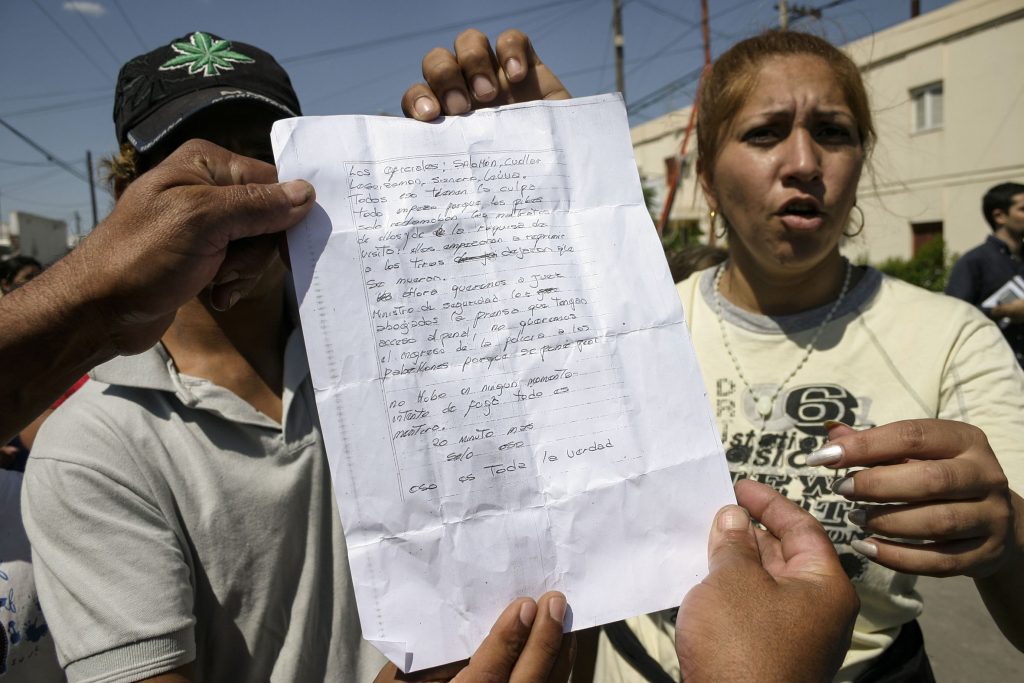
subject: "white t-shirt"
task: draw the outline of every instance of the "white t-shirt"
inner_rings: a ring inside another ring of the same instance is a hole
[[[906,419],[941,418],[967,422],[984,430],[1015,492],[1024,490],[1024,375],[999,329],[972,306],[947,296],[931,293],[868,268],[840,306],[803,367],[781,390],[764,425],[726,350],[715,312],[713,293],[714,269],[698,272],[677,286],[733,478],[748,477],[767,483],[806,508],[823,524],[860,596],[861,607],[850,650],[837,680],[850,680],[895,639],[901,625],[917,617],[923,606],[915,587],[916,577],[889,570],[862,557],[850,548],[850,541],[868,536],[845,518],[855,504],[830,491],[828,484],[846,472],[805,466],[806,455],[828,441],[823,422],[831,418],[862,429]],[[751,314],[721,299],[728,341],[758,396],[771,394],[803,357],[805,348],[832,305],[790,316],[772,317]],[[674,611],[627,620],[649,653],[670,673],[679,675],[674,646]],[[602,634],[597,680],[630,681],[637,675],[613,650]]]
[[[33,575],[29,543],[22,521],[20,506],[20,496],[23,476],[20,472],[0,470],[0,683],[48,683],[64,681],[64,675],[57,659],[54,643],[43,615],[37,595]]]

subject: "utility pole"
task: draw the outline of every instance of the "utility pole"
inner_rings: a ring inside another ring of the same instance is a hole
[[[92,218],[92,227],[95,228],[98,222],[96,194],[94,180],[94,174],[91,150],[87,150],[86,155],[86,163],[91,200]]]
[[[779,28],[784,31],[788,29],[789,18],[787,4],[786,0],[779,0],[778,4],[779,16]]]
[[[678,155],[678,161],[668,181],[667,194],[656,229],[659,236],[663,236],[668,225],[669,218],[682,177],[684,168],[688,161],[687,155],[689,142],[695,129],[700,98],[701,85],[711,68],[711,61],[708,0],[701,0],[702,18],[702,32],[704,47],[704,69],[698,82],[696,94],[691,109],[687,128]],[[712,229],[708,242],[711,246],[715,246],[715,236]]]
[[[75,210],[73,216],[74,214],[75,227],[74,234],[76,245],[81,233],[81,217],[79,211]]]
[[[919,16],[920,12],[920,0],[911,0],[911,18]]]
[[[621,0],[612,0],[613,6],[613,26],[614,42],[616,61],[616,88],[621,93],[624,102],[626,98],[624,75],[624,39],[622,29],[622,5]]]

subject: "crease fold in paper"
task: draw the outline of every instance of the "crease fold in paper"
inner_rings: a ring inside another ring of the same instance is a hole
[[[405,672],[469,657],[513,598],[559,589],[568,596],[573,630],[673,606],[706,573],[706,539],[715,511],[733,500],[729,477],[679,303],[643,199],[620,97],[604,97],[512,105],[428,124],[385,117],[310,117],[277,122],[272,135],[281,179],[308,178],[317,189],[317,206],[288,239],[319,417],[343,523],[363,635]]]

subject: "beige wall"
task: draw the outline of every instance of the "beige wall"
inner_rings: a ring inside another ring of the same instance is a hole
[[[679,153],[689,121],[691,107],[686,107],[633,128],[631,133],[637,165],[644,184],[655,192],[655,220],[662,205],[667,184],[665,158]],[[691,161],[689,172],[685,175],[673,206],[672,219],[699,219],[704,221],[706,230],[706,207],[699,192],[695,192],[696,185]],[[695,130],[688,143],[689,159],[695,159],[696,139]]]
[[[989,231],[980,214],[980,198],[991,185],[1008,180],[1024,181],[1024,0],[962,0],[845,46],[861,67],[874,109],[879,139],[872,163],[862,179],[859,195],[867,226],[861,236],[849,240],[844,250],[849,256],[877,262],[891,256],[910,257],[912,248],[911,222],[943,221],[943,234],[952,252],[961,253],[983,240]],[[678,150],[689,111],[685,109],[633,128],[633,142],[641,175],[659,187],[664,184],[664,158]],[[941,129],[913,134],[910,90],[937,81],[943,82],[944,124]],[[703,216],[706,210],[701,200],[694,204],[694,185],[692,177],[683,184],[672,217]]]

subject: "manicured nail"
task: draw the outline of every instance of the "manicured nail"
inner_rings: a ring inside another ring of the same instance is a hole
[[[854,508],[847,513],[847,519],[852,523],[860,527],[864,527],[866,523],[867,519],[865,510],[860,508]]]
[[[461,114],[469,110],[470,105],[464,94],[457,90],[452,90],[444,95],[445,110],[450,114]]]
[[[437,109],[434,101],[432,98],[425,96],[420,96],[414,103],[414,109],[417,115],[422,118],[431,118],[437,114]]]
[[[242,297],[242,291],[235,290],[230,295],[227,308],[229,309],[233,307]]]
[[[718,518],[719,529],[722,531],[744,530],[749,526],[750,520],[746,511],[742,507],[729,505],[725,507],[720,514]]]
[[[843,496],[851,496],[854,492],[854,480],[852,476],[853,475],[840,478],[831,483],[830,487],[833,492]]]
[[[308,202],[313,196],[313,187],[308,183],[301,180],[292,180],[281,184],[282,189],[288,198],[293,207],[301,206]]]
[[[851,546],[855,551],[868,558],[877,558],[878,554],[878,548],[876,544],[866,541],[860,539],[851,541]]]
[[[505,72],[509,79],[515,81],[523,74],[523,67],[520,61],[515,58],[509,58],[505,64]]]
[[[828,419],[823,424],[826,430],[830,430],[836,427],[841,426],[852,427],[852,426],[840,421]]]
[[[482,75],[478,74],[472,78],[471,84],[474,94],[478,99],[484,100],[488,100],[495,94],[495,89],[489,79]]]
[[[519,613],[519,619],[522,624],[528,628],[532,627],[537,611],[537,604],[532,600],[528,600],[522,604]]]
[[[807,466],[831,465],[841,460],[844,453],[842,446],[838,444],[828,444],[814,451],[807,456],[806,460]]]
[[[551,617],[556,621],[561,624],[563,623],[566,610],[566,601],[564,597],[558,596],[549,600],[549,612]]]

